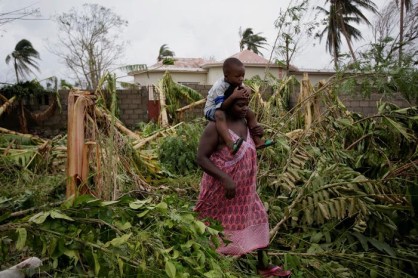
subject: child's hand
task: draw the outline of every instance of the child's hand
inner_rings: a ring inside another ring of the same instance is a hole
[[[251,89],[250,88],[245,86],[246,87],[241,87],[244,88],[245,91],[244,96],[244,97],[249,98],[250,97]]]
[[[247,98],[249,97],[249,93],[247,93],[247,89],[244,87],[238,87],[233,91],[232,96],[236,99],[243,98]]]

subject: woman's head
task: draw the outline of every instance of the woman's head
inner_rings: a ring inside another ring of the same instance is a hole
[[[225,112],[228,115],[234,118],[245,118],[249,108],[249,98],[240,98],[235,100]],[[224,94],[224,99],[227,99],[233,92],[238,86],[230,85]]]
[[[242,83],[244,80],[245,72],[245,68],[243,64],[239,59],[232,57],[227,59],[226,59],[223,64],[223,71],[225,79],[225,81],[232,85],[238,86],[242,85]]]

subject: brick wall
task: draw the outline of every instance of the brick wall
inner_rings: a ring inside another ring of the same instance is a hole
[[[345,104],[348,110],[359,113],[365,116],[373,115],[373,114],[377,113],[377,106],[379,101],[390,102],[402,108],[412,106],[399,94],[391,96],[382,97],[381,94],[374,93],[367,97],[363,98],[362,96],[348,96],[346,95],[340,96],[341,101]]]
[[[147,109],[148,101],[149,97],[147,87],[142,87],[138,90],[117,90],[118,98],[119,113],[121,121],[128,127],[132,128],[136,126],[139,122],[148,121],[148,116]]]
[[[128,128],[134,128],[140,122],[149,121],[149,116],[147,111],[149,94],[149,88],[144,86],[139,89],[131,90],[118,90],[118,101],[120,112],[120,119]],[[382,95],[377,94],[373,94],[368,98],[364,98],[360,96],[340,96],[342,102],[346,105],[349,110],[360,113],[367,116],[377,112],[377,103],[380,99],[392,102],[401,107],[407,107],[410,105],[399,95],[382,98]],[[30,131],[41,135],[55,135],[66,130],[67,126],[67,111],[68,91],[59,91],[62,110],[57,109],[54,114],[46,121],[38,125],[29,121]],[[0,126],[14,130],[18,130],[18,122],[16,109],[7,115],[3,115],[0,119]],[[26,99],[24,103],[29,106],[31,110],[40,111],[46,108],[50,100],[42,98],[36,99]],[[204,104],[195,107],[183,115],[183,120],[190,120],[199,117],[203,117],[203,108]],[[207,85],[189,84],[188,86],[206,96],[211,86]],[[295,93],[291,95],[291,106],[295,105],[297,100],[298,88]],[[2,104],[0,99],[0,105]]]
[[[342,102],[347,108],[350,111],[359,113],[365,116],[369,116],[377,113],[377,106],[379,101],[384,101],[389,102],[395,104],[400,107],[403,108],[411,106],[403,97],[399,94],[388,96],[383,97],[382,94],[373,93],[369,96],[364,97],[360,95],[340,95],[339,97]],[[290,106],[293,107],[297,104],[297,101],[299,93],[299,88],[297,88],[297,93],[293,93],[290,98]]]

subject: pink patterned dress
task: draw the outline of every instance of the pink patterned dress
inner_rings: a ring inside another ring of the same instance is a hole
[[[239,150],[235,155],[231,155],[227,147],[222,148],[211,155],[210,159],[216,166],[229,175],[230,175],[236,184],[236,193],[235,197],[229,200],[225,198],[225,191],[223,186],[220,181],[209,175],[204,173],[201,181],[199,198],[195,208],[198,213],[200,218],[210,218],[215,219],[221,222],[224,229],[224,233],[231,243],[225,245],[221,245],[217,250],[219,253],[233,255],[240,255],[248,253],[256,249],[267,247],[269,243],[269,232],[268,217],[265,209],[256,191],[257,159],[255,145],[248,131],[247,132],[247,140],[243,142]],[[234,132],[229,130],[233,140],[239,138]]]

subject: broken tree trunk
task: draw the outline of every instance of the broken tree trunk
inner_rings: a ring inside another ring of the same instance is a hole
[[[86,172],[86,154],[83,155],[83,149],[85,153],[85,123],[88,110],[94,106],[93,95],[89,92],[79,92],[71,91],[68,98],[68,127],[67,150],[67,178],[66,197],[69,198],[77,195],[78,186],[86,183],[88,175],[88,169]]]
[[[318,120],[320,116],[320,109],[319,96],[314,90],[307,73],[304,73],[303,76],[298,102],[302,105],[304,113],[304,119],[305,129],[309,129],[311,125],[314,121]]]
[[[156,88],[159,94],[160,106],[160,112],[159,121],[162,127],[167,127],[169,126],[167,110],[166,103],[165,91],[164,89],[163,80],[161,80],[155,88]]]

